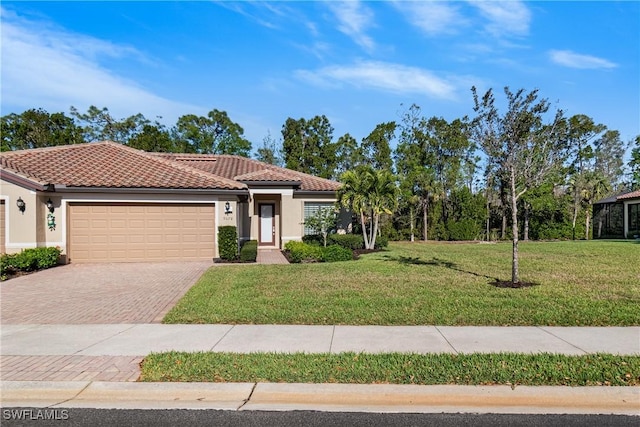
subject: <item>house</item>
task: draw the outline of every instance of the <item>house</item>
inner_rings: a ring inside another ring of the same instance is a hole
[[[242,157],[229,155],[173,154],[147,153],[112,142],[98,142],[0,153],[1,172],[0,177],[0,253],[14,253],[23,249],[44,246],[60,246],[67,262],[123,262],[212,259],[217,257],[217,231],[219,226],[236,225],[240,241],[257,240],[260,248],[282,248],[287,241],[300,240],[305,233],[304,221],[321,207],[334,205],[339,183]],[[338,227],[346,227],[351,217],[342,213]]]
[[[640,190],[635,191],[607,198],[594,203],[593,208],[594,228],[593,233],[595,238],[629,238],[640,235]]]

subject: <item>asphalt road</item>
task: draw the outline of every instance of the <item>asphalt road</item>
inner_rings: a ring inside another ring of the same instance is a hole
[[[419,426],[458,427],[458,426],[525,427],[541,426],[550,427],[596,426],[601,427],[639,427],[640,417],[607,415],[529,415],[507,414],[393,414],[320,412],[304,411],[278,412],[244,411],[190,410],[124,410],[72,409],[3,408],[0,420],[2,426],[63,426],[67,427],[84,426],[227,426],[247,427],[256,426],[298,427],[303,426],[341,427],[346,425],[357,427],[396,426],[400,427]]]

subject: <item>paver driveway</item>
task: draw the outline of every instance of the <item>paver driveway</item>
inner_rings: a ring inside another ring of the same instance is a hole
[[[1,324],[62,324],[149,323],[160,322],[163,316],[212,264],[211,262],[172,262],[168,263],[71,264],[4,281],[0,285]]]

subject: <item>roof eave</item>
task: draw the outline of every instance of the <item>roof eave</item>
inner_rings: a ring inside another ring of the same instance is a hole
[[[264,187],[298,187],[302,184],[301,181],[291,181],[269,180],[259,180],[255,181],[251,180],[237,180],[248,186],[252,186],[257,187],[257,186]]]
[[[60,185],[56,187],[56,191],[61,192],[82,193],[80,192],[103,193],[144,193],[167,194],[189,194],[212,195],[248,195],[248,189],[209,189],[205,188],[201,189],[193,188],[142,188],[136,187],[132,188],[128,187],[77,187]]]
[[[1,179],[8,182],[32,191],[53,191],[55,185],[51,184],[44,184],[40,182],[32,180],[11,172],[4,170],[1,175]]]
[[[297,190],[295,191],[294,192],[294,196],[308,196],[321,195],[333,197],[336,197],[336,194],[337,190]]]

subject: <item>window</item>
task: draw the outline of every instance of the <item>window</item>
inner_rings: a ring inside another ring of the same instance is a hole
[[[628,207],[629,229],[629,233],[633,235],[639,231],[640,231],[640,204],[629,204]]]
[[[327,202],[304,202],[304,217],[305,223],[308,218],[313,216],[322,208],[329,208],[333,209],[335,203]],[[310,229],[305,224],[304,231],[304,235],[314,234],[314,230]]]

